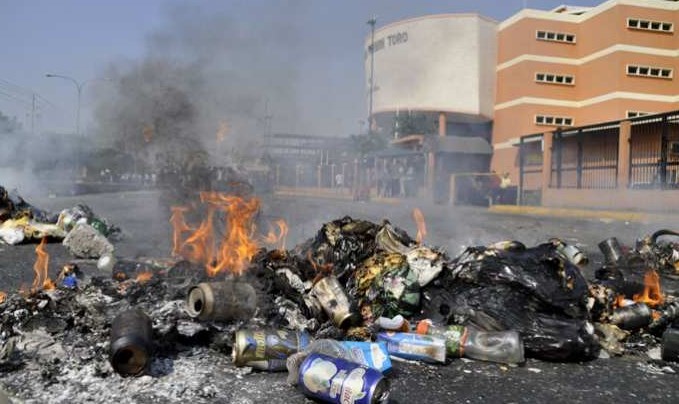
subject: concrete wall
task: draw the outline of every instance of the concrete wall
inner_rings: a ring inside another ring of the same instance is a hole
[[[496,61],[496,22],[475,14],[449,14],[429,16],[396,22],[376,30],[375,37],[374,72],[375,90],[373,94],[373,113],[400,111],[441,111],[493,118],[494,80]],[[371,61],[369,49],[372,41],[370,35],[366,38],[365,49],[366,94],[368,94]]]

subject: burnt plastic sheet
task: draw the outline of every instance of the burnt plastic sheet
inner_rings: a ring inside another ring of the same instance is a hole
[[[349,276],[356,268],[357,264],[374,254],[376,247],[375,238],[380,226],[369,221],[352,219],[349,215],[331,222],[325,223],[315,236],[295,248],[295,253],[302,259],[308,259],[315,265],[331,268],[333,273],[344,283]]]
[[[437,321],[470,325],[486,330],[498,330],[513,329],[521,333],[528,356],[546,360],[564,361],[593,359],[598,353],[598,344],[591,325],[586,304],[588,289],[586,281],[577,268],[560,257],[552,244],[548,243],[521,251],[504,251],[479,247],[470,248],[450,263],[440,276],[425,289],[422,310],[422,315]]]

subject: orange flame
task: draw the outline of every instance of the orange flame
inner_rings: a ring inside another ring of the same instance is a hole
[[[644,303],[651,307],[654,307],[663,303],[664,301],[664,296],[661,289],[660,282],[660,276],[656,271],[651,269],[646,272],[644,276],[644,290],[642,293],[633,295],[633,301]]]
[[[46,238],[43,237],[41,241],[35,250],[36,254],[36,260],[33,268],[35,273],[35,276],[32,285],[32,291],[35,292],[41,289],[46,290],[50,290],[55,289],[56,286],[53,281],[49,278],[48,273],[49,255],[45,250]]]
[[[287,235],[288,231],[288,227],[286,223],[283,219],[278,219],[274,223],[278,228],[278,234],[273,229],[270,229],[266,236],[263,237],[263,241],[267,244],[274,245],[280,244],[279,250],[285,250],[286,240]]]
[[[142,272],[137,275],[136,280],[138,283],[142,283],[142,284],[149,281],[153,276],[153,272],[149,271],[144,271],[146,272]]]
[[[144,124],[142,131],[143,136],[146,143],[150,143],[152,139],[154,134],[154,130],[152,126],[147,124]]]
[[[427,234],[425,219],[423,214],[419,208],[413,208],[412,215],[417,227],[416,243],[421,244],[423,241]]]
[[[7,295],[5,292],[1,291],[0,292],[0,304],[4,303],[6,301]]]
[[[311,264],[313,268],[318,274],[312,283],[315,283],[324,276],[332,274],[333,267],[332,263],[319,264],[314,260],[312,256],[311,251],[307,251],[307,259]]]
[[[183,241],[183,234],[194,230],[186,224],[184,217],[185,208],[173,208],[173,213],[170,221],[173,226],[173,253],[184,257],[190,261],[203,264],[209,275],[213,276],[225,270],[238,274],[242,273],[259,248],[254,236],[255,231],[254,218],[259,209],[260,203],[257,198],[248,199],[214,192],[201,192],[200,197],[202,203],[207,204],[207,215],[198,228],[194,231]],[[219,239],[216,234],[214,223],[218,212],[223,212],[225,217],[225,234]]]
[[[623,307],[627,305],[628,304],[625,295],[621,294],[619,294],[618,296],[617,294],[615,301],[613,305],[615,307]]]
[[[219,122],[219,127],[217,132],[216,133],[216,138],[219,143],[223,142],[230,130],[230,127],[227,121],[223,120]]]
[[[188,232],[192,230],[186,223],[184,214],[189,208],[183,207],[177,207],[171,207],[172,214],[170,219],[173,229],[173,246],[172,255],[181,255],[180,250],[182,246],[182,237],[183,233]]]

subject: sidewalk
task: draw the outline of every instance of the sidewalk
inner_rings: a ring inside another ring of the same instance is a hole
[[[489,213],[513,215],[559,217],[570,218],[589,219],[612,220],[645,223],[679,223],[679,213],[669,213],[630,211],[623,211],[588,209],[559,208],[536,206],[494,205],[486,209]],[[305,188],[279,187],[274,192],[274,196],[319,198],[336,200],[353,201],[353,196],[348,188],[340,190],[334,189],[310,187]],[[412,205],[414,201],[394,198],[371,197],[369,202],[382,203],[393,205]],[[442,207],[447,205],[437,205]]]
[[[352,201],[355,199],[349,188],[336,189],[328,188],[306,187],[305,188],[299,187],[277,187],[274,191],[274,196],[295,197],[307,197],[328,199]],[[394,204],[400,204],[402,201],[398,198],[388,198],[371,196],[369,200],[371,202]]]
[[[490,213],[517,215],[536,216],[562,217],[586,219],[605,219],[622,221],[647,223],[652,222],[679,222],[679,214],[673,213],[642,212],[640,211],[622,211],[568,208],[561,208],[534,206],[498,205],[494,205],[488,208]]]

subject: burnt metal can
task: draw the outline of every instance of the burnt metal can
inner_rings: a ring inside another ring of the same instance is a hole
[[[661,347],[661,358],[666,361],[679,362],[679,329],[671,327],[666,329],[662,336]]]
[[[286,361],[287,357],[302,350],[309,345],[310,339],[309,334],[302,332],[283,330],[239,330],[235,334],[233,351],[232,352],[233,361],[236,366],[250,366],[257,369],[274,371],[279,370],[286,370]]]
[[[257,301],[256,291],[249,283],[231,280],[224,280],[226,281],[207,283],[200,283],[190,289],[187,296],[186,305],[187,312],[190,316],[201,320],[218,321],[228,321],[240,319],[248,319],[255,313]]]
[[[652,320],[652,313],[650,308],[644,303],[635,303],[614,310],[611,316],[611,323],[625,330],[635,330],[646,326],[650,324]]]
[[[310,292],[313,297],[316,298],[328,316],[338,328],[347,328],[352,324],[354,317],[351,308],[349,300],[344,290],[335,276],[330,275],[323,278],[315,283]]]
[[[589,261],[587,255],[578,247],[574,245],[570,244],[564,244],[556,248],[568,261],[578,266],[586,265]]]
[[[342,404],[347,403],[366,404],[387,403],[389,394],[389,383],[380,371],[342,359],[312,352],[301,364],[298,377],[298,385],[305,395],[327,402]]]
[[[140,375],[144,372],[150,360],[153,344],[151,319],[141,310],[133,309],[121,313],[113,320],[111,328],[110,362],[115,371],[124,376]]]
[[[572,244],[567,244],[562,239],[554,238],[550,240],[552,244],[556,246],[557,253],[568,261],[577,266],[581,266],[587,264],[589,260],[586,254],[578,247]]]
[[[621,259],[623,255],[622,249],[616,237],[612,237],[599,242],[598,246],[605,258],[605,263],[610,265],[614,265],[618,263]]]

